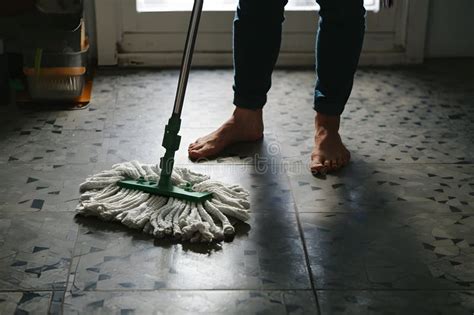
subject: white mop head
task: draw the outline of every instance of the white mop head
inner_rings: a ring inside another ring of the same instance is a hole
[[[95,216],[106,221],[117,221],[133,229],[139,229],[158,238],[170,236],[183,241],[202,242],[221,241],[226,236],[234,236],[235,230],[229,220],[235,219],[243,221],[249,220],[249,211],[248,192],[238,185],[228,185],[215,181],[210,180],[208,176],[193,172],[185,168],[174,168],[171,180],[174,185],[190,183],[195,191],[213,193],[212,199],[199,204],[177,199],[148,194],[144,192],[119,187],[115,184],[122,179],[137,179],[142,176],[145,180],[159,181],[160,167],[152,164],[142,164],[136,161],[113,165],[111,170],[103,171],[86,179],[80,186],[81,200],[77,208],[78,213],[85,216]]]

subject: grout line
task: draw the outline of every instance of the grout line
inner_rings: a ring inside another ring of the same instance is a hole
[[[429,288],[424,289],[416,288],[411,289],[407,288],[384,289],[380,288],[354,288],[356,289],[344,288],[339,289],[335,288],[317,288],[316,291],[330,292],[332,291],[337,292],[341,291],[345,292],[358,291],[362,291],[385,292],[426,292],[424,291],[431,292],[474,292],[474,288],[471,287],[467,289],[455,288],[451,289],[437,288],[439,289]]]
[[[77,246],[78,240],[79,239],[80,227],[81,226],[77,225],[78,227],[75,240],[74,245],[71,252],[71,260],[68,269],[68,271],[65,283],[65,289],[64,287],[60,308],[62,314],[63,311],[63,307],[65,298],[69,285],[70,278],[73,265]],[[78,261],[75,272],[73,273],[76,273],[79,262]],[[79,255],[79,259],[80,261],[80,257]]]
[[[79,290],[82,292],[157,292],[230,292],[244,292],[248,291],[271,292],[313,292],[313,289],[293,289],[289,288],[275,289],[242,288],[220,289],[201,289],[197,288],[187,289],[181,289],[163,288],[161,289],[135,289],[131,290],[123,289],[113,289]],[[462,288],[436,288],[438,289],[430,288],[422,289],[424,288],[397,288],[393,289],[371,288],[315,288],[315,291],[330,292],[352,292],[356,291],[391,292],[474,292],[474,288],[460,289]],[[31,289],[26,290],[0,290],[0,293],[5,293],[44,292],[62,292],[65,290]]]
[[[288,174],[285,171],[285,174],[293,200],[295,209],[295,216],[297,223],[301,241],[302,241],[303,249],[305,260],[306,265],[308,272],[308,276],[310,281],[310,285],[314,296],[317,310],[318,314],[322,314],[320,304],[318,298],[311,267],[310,263],[309,256],[307,249],[306,241],[299,216],[298,207],[295,201],[296,200],[293,192],[293,188]]]
[[[0,289],[0,293],[13,293],[32,292],[60,292],[64,290],[60,289],[38,289],[33,288],[29,289],[22,289],[24,290],[14,289],[11,290],[7,289]]]
[[[85,290],[79,290],[82,292],[246,292],[250,291],[267,292],[312,292],[312,289],[291,289],[287,288],[283,289],[269,289],[247,288],[221,289],[200,289],[196,288],[188,289],[178,289],[162,288],[160,289],[131,289],[133,290],[125,289],[107,289]]]
[[[287,181],[288,187],[291,193],[293,201],[294,209],[295,209],[294,213],[298,227],[298,230],[303,247],[303,251],[309,279],[311,288],[315,299],[316,307],[318,314],[320,315],[322,314],[320,304],[318,298],[311,267],[306,242],[303,231],[301,221],[300,222],[298,207],[296,203],[296,199],[294,195],[294,188],[287,170],[283,170],[282,174],[283,173]],[[276,136],[277,141],[280,142],[279,138],[280,137]]]

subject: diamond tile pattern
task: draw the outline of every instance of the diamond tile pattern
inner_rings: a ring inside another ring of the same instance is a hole
[[[234,145],[216,159],[193,164],[186,156],[186,144],[217,127],[232,111],[232,70],[196,70],[191,74],[183,117],[182,148],[177,155],[177,163],[230,183],[239,183],[251,191],[252,217],[248,224],[239,224],[234,241],[206,246],[158,241],[115,224],[75,216],[74,210],[79,197],[78,186],[85,177],[119,162],[135,159],[151,163],[157,162],[163,151],[160,144],[164,126],[171,110],[178,73],[174,70],[99,70],[95,78],[92,103],[80,111],[42,110],[12,106],[0,107],[0,301],[0,314],[241,314],[472,314],[474,309],[474,69],[473,61],[436,61],[416,68],[386,69],[363,68],[358,71],[353,92],[342,118],[342,136],[352,154],[352,164],[337,173],[317,179],[307,172],[313,137],[312,93],[314,86],[314,72],[302,70],[279,70],[274,72],[273,85],[265,111],[265,136],[261,142]]]

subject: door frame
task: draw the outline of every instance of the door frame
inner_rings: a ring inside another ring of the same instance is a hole
[[[150,33],[151,28],[157,25],[156,16],[145,13],[138,13],[134,10],[135,0],[95,0],[98,55],[98,65],[143,66],[176,67],[180,64],[184,34],[187,24],[189,12],[176,12],[160,13],[162,18],[159,23],[160,32]],[[382,11],[378,13],[368,12],[366,39],[360,61],[360,65],[422,64],[424,57],[426,32],[429,4],[429,0],[397,0],[394,8]],[[315,58],[313,46],[317,15],[314,11],[287,11],[282,47],[277,66],[313,66]],[[232,53],[228,43],[225,49],[220,46],[223,42],[229,42],[231,35],[231,28],[228,24],[233,15],[231,11],[204,11],[198,41],[193,61],[194,65],[216,67],[232,65]],[[396,19],[396,29],[385,29],[384,22],[388,18]],[[160,50],[156,43],[166,43],[166,50]],[[132,46],[143,51],[133,51]],[[207,48],[199,49],[200,45]],[[298,23],[291,23],[292,19]],[[222,40],[215,39],[222,36]],[[214,47],[214,51],[207,47]]]

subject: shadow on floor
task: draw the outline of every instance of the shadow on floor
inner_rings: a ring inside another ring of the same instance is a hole
[[[122,233],[127,236],[131,236],[133,240],[148,240],[158,247],[161,247],[167,249],[177,244],[182,243],[183,250],[201,254],[210,254],[214,252],[222,250],[222,243],[217,242],[205,243],[200,243],[180,242],[179,240],[175,240],[171,238],[157,239],[138,230],[131,229],[117,222],[110,222],[102,221],[94,217],[85,217],[77,214],[74,219],[77,225],[85,227],[90,230],[97,230],[104,232]],[[235,238],[245,238],[250,230],[250,225],[239,221],[235,226],[236,235],[231,238],[224,239],[224,242],[231,242]]]

